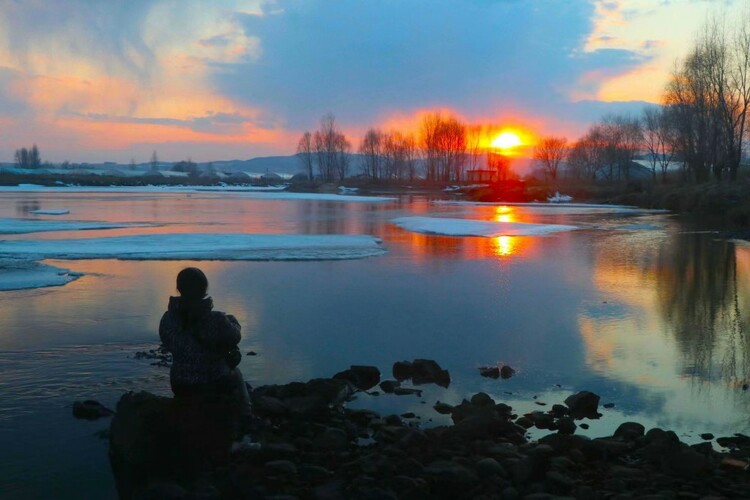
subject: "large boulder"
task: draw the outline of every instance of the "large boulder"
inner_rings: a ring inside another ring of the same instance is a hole
[[[581,418],[585,417],[592,418],[597,418],[601,415],[598,414],[598,406],[600,398],[597,394],[587,391],[581,391],[566,398],[564,402],[568,406],[570,415],[576,418]]]
[[[402,361],[394,363],[392,371],[394,378],[399,381],[411,379],[413,383],[419,385],[423,384],[434,383],[443,387],[448,387],[450,383],[450,375],[448,371],[441,368],[439,364],[433,360],[425,359],[416,359],[411,362],[407,361]]]
[[[159,396],[146,392],[129,392],[122,396],[117,405],[117,411],[110,428],[109,456],[118,492],[120,498],[132,498],[144,494],[155,482],[174,481],[184,486],[189,485],[197,474],[228,461],[232,441],[238,436],[239,424],[239,411],[234,398],[222,396],[204,396],[177,400]]]
[[[380,382],[380,372],[378,368],[373,366],[352,365],[349,369],[338,373],[334,375],[333,379],[340,379],[350,381],[358,390],[369,390]]]

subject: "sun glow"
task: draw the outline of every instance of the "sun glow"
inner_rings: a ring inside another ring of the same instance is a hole
[[[503,151],[512,149],[522,145],[522,141],[517,133],[510,131],[503,131],[493,139],[491,143],[491,147],[494,148],[499,149]]]

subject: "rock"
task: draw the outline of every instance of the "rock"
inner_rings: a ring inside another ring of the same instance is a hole
[[[92,400],[87,400],[83,401],[78,401],[74,402],[72,412],[74,417],[81,419],[94,420],[105,417],[111,416],[115,413],[113,411],[105,407],[99,402]]]
[[[254,351],[249,351],[247,354],[247,356],[255,356],[258,354]]]
[[[359,390],[369,390],[380,382],[380,372],[378,368],[373,366],[356,365],[352,365],[349,369],[338,373],[333,376],[334,379],[341,379],[349,381]]]
[[[492,378],[496,379],[500,377],[500,368],[496,366],[489,367],[480,367],[479,370],[481,376],[483,377]]]
[[[407,361],[395,362],[392,368],[392,372],[393,376],[396,380],[401,381],[412,378],[414,373],[414,369],[412,363]]]
[[[531,418],[524,416],[523,416],[516,419],[515,423],[520,426],[526,429],[527,429],[534,426],[534,423]]]
[[[641,437],[645,435],[645,428],[642,424],[635,422],[624,422],[616,429],[614,433],[614,437],[630,441],[634,440]]]
[[[708,472],[710,463],[707,457],[689,448],[668,452],[662,455],[661,462],[662,469],[665,473],[680,476],[686,478],[694,478]]]
[[[541,429],[545,429],[554,430],[556,427],[554,419],[552,415],[545,413],[537,412],[533,412],[530,417],[533,421],[536,428]]]
[[[382,392],[389,393],[387,394],[393,393],[396,388],[400,387],[400,382],[392,380],[388,380],[381,382],[379,386],[384,391]]]
[[[598,417],[598,406],[600,398],[598,395],[588,391],[581,391],[566,398],[564,402],[568,407],[571,415],[577,418],[587,417],[591,418],[594,416]]]
[[[502,379],[508,379],[512,377],[515,373],[517,371],[508,365],[503,365],[500,369],[500,375]]]
[[[607,409],[610,409],[615,407],[615,404],[613,403],[607,403],[603,404],[603,407]]]
[[[557,420],[557,424],[558,432],[564,434],[574,434],[577,426],[572,418],[568,417],[562,417]]]
[[[416,417],[415,413],[411,412],[407,412],[400,415],[403,418],[412,419]]]
[[[398,395],[396,396],[409,395],[415,395],[419,397],[421,397],[422,393],[422,391],[418,389],[398,387],[394,389],[393,394]]]
[[[469,469],[453,462],[447,462],[439,461],[431,464],[424,469],[425,474],[432,476],[437,480],[438,484],[465,486],[473,484],[477,481],[477,476]]]
[[[645,476],[645,472],[640,469],[634,467],[630,467],[619,465],[614,465],[610,467],[609,472],[610,475],[616,478],[626,480],[634,478],[640,478]]]
[[[705,440],[709,441],[714,439],[714,435],[711,433],[702,433],[704,434],[700,434],[700,437]]]
[[[134,393],[130,392],[122,396],[117,406],[117,411],[110,425],[109,457],[119,498],[140,498],[150,483],[167,478],[178,481],[191,480],[196,472],[214,464],[228,461],[232,442],[237,438],[239,418],[235,403],[231,398],[212,396],[192,398],[184,401],[161,397],[145,392]]]
[[[559,404],[554,404],[551,409],[550,412],[555,418],[559,418],[564,416],[568,414],[568,409],[566,406]]]
[[[438,413],[443,414],[449,414],[453,411],[454,407],[452,405],[438,401],[437,401],[433,407]]]
[[[480,478],[483,478],[495,475],[501,476],[505,476],[505,471],[501,465],[494,458],[488,457],[477,461],[476,466],[476,471]]]
[[[274,461],[266,462],[264,466],[274,472],[285,474],[297,474],[297,468],[293,461],[285,460],[276,460]]]
[[[448,371],[441,368],[434,360],[424,359],[415,359],[412,364],[413,368],[413,374],[412,379],[415,384],[421,384],[434,383],[442,387],[448,387],[450,384],[450,375]]]
[[[580,427],[585,430],[589,429],[590,425],[586,423],[582,423],[581,422]]]
[[[547,487],[547,489],[561,494],[565,494],[571,491],[575,485],[575,481],[567,475],[557,471],[548,471],[545,476]]]
[[[318,482],[328,478],[332,475],[331,471],[323,467],[315,465],[309,465],[305,464],[297,467],[297,471],[299,476],[302,480],[307,481]]]
[[[481,406],[494,406],[495,404],[494,400],[490,396],[483,392],[481,392],[472,396],[470,401],[472,405]]]
[[[312,444],[315,449],[321,450],[342,451],[348,448],[349,440],[345,432],[340,429],[332,427],[328,427],[314,438]]]

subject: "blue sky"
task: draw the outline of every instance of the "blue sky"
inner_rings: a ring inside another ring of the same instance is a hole
[[[0,18],[0,160],[11,160],[14,149],[37,142],[45,159],[53,161],[146,161],[155,149],[164,160],[245,158],[292,152],[298,136],[306,129],[314,129],[323,113],[333,112],[355,146],[367,127],[414,129],[421,112],[437,109],[451,111],[469,123],[520,126],[535,135],[561,134],[574,139],[593,121],[609,112],[637,112],[648,102],[657,102],[675,60],[685,55],[706,14],[735,18],[743,9],[742,1],[674,0],[248,0],[204,2],[199,0],[65,1],[20,0],[2,3]]]

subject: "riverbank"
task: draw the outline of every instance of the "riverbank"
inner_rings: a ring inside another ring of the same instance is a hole
[[[510,406],[479,392],[455,406],[429,401],[436,414],[450,415],[452,424],[425,428],[413,413],[383,416],[372,411],[346,408],[345,403],[361,391],[379,391],[422,399],[418,383],[450,384],[449,374],[427,359],[393,365],[394,380],[381,381],[376,367],[353,367],[331,378],[260,387],[251,392],[255,417],[245,429],[251,431],[231,446],[231,452],[224,454],[213,445],[227,441],[227,433],[209,428],[227,424],[225,412],[213,415],[205,409],[223,407],[200,404],[200,428],[194,417],[180,416],[169,439],[167,414],[175,409],[172,400],[143,393],[128,393],[120,401],[110,437],[110,453],[121,494],[141,498],[368,498],[377,499],[406,498],[519,498],[538,499],[568,497],[587,499],[622,498],[680,499],[741,498],[747,495],[750,478],[744,467],[750,455],[750,437],[740,435],[718,438],[704,434],[705,443],[685,445],[674,432],[657,428],[647,430],[635,421],[621,424],[612,436],[591,439],[576,433],[590,419],[598,418],[599,396],[585,391],[569,395],[563,404],[556,404],[549,410],[519,415]],[[189,454],[174,454],[178,450],[200,449],[201,462],[190,462]],[[532,428],[550,433],[532,441],[526,430]],[[412,387],[401,386],[404,379],[414,382]],[[177,447],[168,446],[173,439],[182,440]],[[191,429],[177,439],[180,428]],[[204,457],[213,456],[210,466]],[[727,448],[716,452],[714,445]]]

